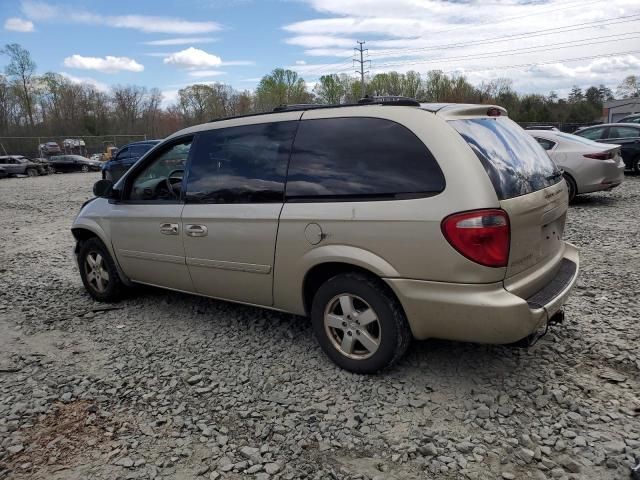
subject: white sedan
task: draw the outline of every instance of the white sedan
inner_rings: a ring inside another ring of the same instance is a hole
[[[542,130],[526,130],[529,134],[533,136],[547,152],[552,159],[564,172],[564,177],[567,183],[569,191],[569,200],[572,201],[576,195],[611,189],[621,184],[624,178],[624,163],[620,154],[620,145],[599,143],[577,136],[558,131]]]

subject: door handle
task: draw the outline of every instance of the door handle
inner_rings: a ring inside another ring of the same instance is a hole
[[[205,225],[191,224],[187,224],[185,228],[186,235],[193,237],[202,237],[207,236],[208,230]]]
[[[164,223],[160,225],[160,231],[162,234],[169,235],[178,235],[179,229],[178,224],[168,223]]]

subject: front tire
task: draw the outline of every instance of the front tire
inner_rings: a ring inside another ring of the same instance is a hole
[[[640,174],[640,156],[639,156],[633,161],[632,170],[633,170],[635,174]]]
[[[30,168],[26,170],[26,175],[29,177],[33,177],[38,175],[37,171],[34,169]]]
[[[89,166],[87,165],[82,165],[81,169],[82,173],[88,173],[89,171]]]
[[[324,283],[317,291],[312,302],[311,318],[315,335],[322,349],[333,362],[345,370],[361,374],[373,374],[391,366],[403,356],[409,345],[412,337],[406,318],[398,301],[382,282],[357,273],[349,273],[335,276]]]
[[[97,238],[91,238],[82,243],[78,255],[78,263],[83,284],[88,293],[96,300],[102,302],[115,302],[121,298],[124,288],[119,276],[114,262],[104,244]]]

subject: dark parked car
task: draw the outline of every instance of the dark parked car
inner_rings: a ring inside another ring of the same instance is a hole
[[[115,183],[132,165],[148,151],[160,142],[160,140],[148,140],[146,141],[134,142],[127,145],[118,150],[114,157],[110,160],[104,163],[102,167],[102,178],[111,180]]]
[[[54,173],[57,172],[70,172],[79,171],[84,172],[95,171],[99,171],[101,167],[101,162],[93,161],[79,155],[62,155],[49,158],[49,165]]]
[[[0,156],[0,167],[3,167],[8,176],[15,175],[37,176],[39,173],[39,165],[30,161],[22,155],[9,155],[7,156]]]
[[[640,124],[635,125],[630,123],[613,123],[584,128],[577,131],[573,134],[601,143],[617,144],[621,146],[621,152],[626,168],[634,170],[635,173],[640,173]]]
[[[640,124],[640,114],[634,114],[623,117],[616,123],[633,123]]]

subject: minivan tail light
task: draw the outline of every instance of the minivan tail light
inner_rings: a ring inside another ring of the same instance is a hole
[[[602,160],[606,160],[611,159],[615,156],[613,151],[609,151],[607,152],[600,152],[588,154],[584,154],[583,156],[587,158]]]
[[[505,211],[497,209],[486,209],[457,213],[447,217],[440,223],[443,234],[449,243],[460,253],[469,259],[479,264],[490,267],[506,267],[508,263],[510,242],[510,227],[508,215]]]

